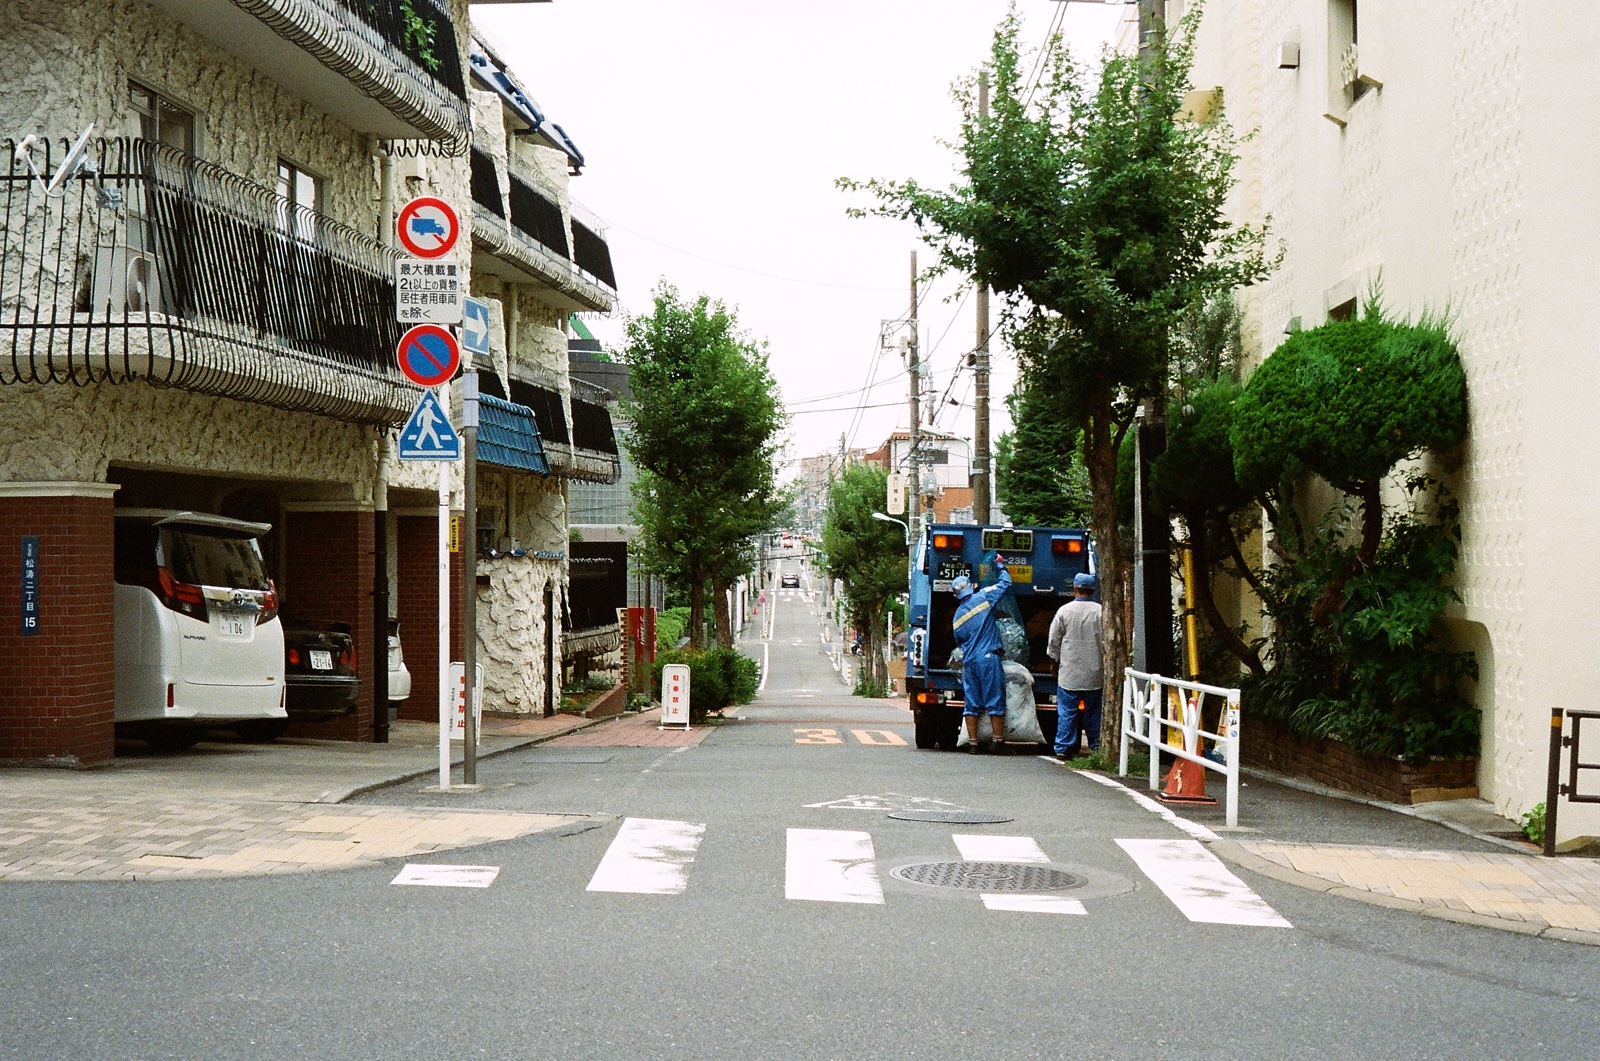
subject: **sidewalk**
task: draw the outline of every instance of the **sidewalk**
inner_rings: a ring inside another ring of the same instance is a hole
[[[1477,926],[1600,946],[1600,860],[1572,856],[1546,859],[1530,845],[1507,838],[1517,827],[1496,815],[1488,802],[1476,799],[1406,806],[1349,796],[1293,779],[1252,770],[1241,795],[1241,829],[1231,832],[1222,826],[1223,809],[1170,806],[1176,814],[1222,835],[1208,843],[1215,854],[1246,869],[1283,882],[1348,899]],[[1129,788],[1144,792],[1142,779],[1128,778]]]
[[[297,873],[349,867],[461,848],[561,828],[586,819],[582,816],[342,805],[353,795],[438,771],[437,724],[402,722],[392,724],[388,745],[286,739],[270,744],[207,742],[187,754],[157,755],[130,743],[110,765],[87,771],[0,768],[0,881],[165,879]],[[597,725],[588,719],[561,715],[546,719],[485,719],[479,757],[495,755]],[[453,748],[453,762],[461,763],[460,745]]]

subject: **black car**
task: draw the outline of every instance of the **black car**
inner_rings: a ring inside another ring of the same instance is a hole
[[[800,580],[797,574],[788,573],[783,575],[781,579],[781,588],[799,588],[800,584]]]
[[[286,695],[285,708],[290,720],[322,721],[351,714],[356,710],[361,684],[357,669],[355,643],[348,624],[307,621],[293,617],[284,617]]]

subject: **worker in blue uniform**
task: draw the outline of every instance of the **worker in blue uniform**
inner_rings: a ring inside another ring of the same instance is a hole
[[[1005,695],[1002,645],[996,623],[996,606],[1013,582],[1003,557],[996,555],[995,562],[999,575],[997,584],[976,592],[969,577],[960,576],[952,581],[951,588],[958,600],[951,623],[955,638],[963,653],[962,676],[965,705],[963,714],[969,742],[968,753],[978,754],[978,717],[986,713],[989,717],[996,751],[1003,746],[1005,727]]]

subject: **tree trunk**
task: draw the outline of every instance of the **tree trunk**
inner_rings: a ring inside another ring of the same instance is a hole
[[[1192,563],[1196,584],[1192,589],[1193,596],[1211,629],[1227,648],[1257,676],[1265,675],[1265,667],[1257,651],[1242,639],[1224,620],[1216,603],[1211,585],[1207,527],[1204,513],[1197,512],[1183,516],[1190,533],[1190,544],[1193,554]]]
[[[704,580],[701,576],[699,565],[695,564],[690,568],[691,592],[690,615],[689,623],[690,645],[691,650],[701,650],[705,648],[704,620],[705,600],[705,587]]]
[[[1129,631],[1126,584],[1128,563],[1119,535],[1116,502],[1117,445],[1109,393],[1098,397],[1088,416],[1084,436],[1085,461],[1089,474],[1092,497],[1092,526],[1099,565],[1099,584],[1105,620],[1103,646],[1104,678],[1100,747],[1108,752],[1120,742],[1122,673],[1128,659]]]
[[[729,601],[729,585],[719,581],[713,588],[713,606],[716,642],[720,647],[733,648],[731,609]]]
[[[882,656],[882,632],[880,628],[882,619],[882,610],[880,606],[870,610],[865,623],[863,642],[863,653],[860,666],[865,685],[872,690],[886,689],[887,684],[884,663]]]

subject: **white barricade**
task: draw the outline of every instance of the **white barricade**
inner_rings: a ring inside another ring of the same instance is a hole
[[[1128,775],[1130,741],[1138,741],[1150,749],[1149,788],[1159,789],[1160,753],[1165,752],[1226,776],[1226,826],[1237,827],[1240,752],[1239,739],[1239,690],[1169,678],[1126,668],[1123,691],[1119,775]],[[1224,699],[1219,734],[1200,729],[1205,696],[1214,696]],[[1220,764],[1199,754],[1199,739],[1208,739],[1223,751],[1224,763]],[[1167,730],[1176,731],[1182,738],[1181,746],[1167,743]]]

